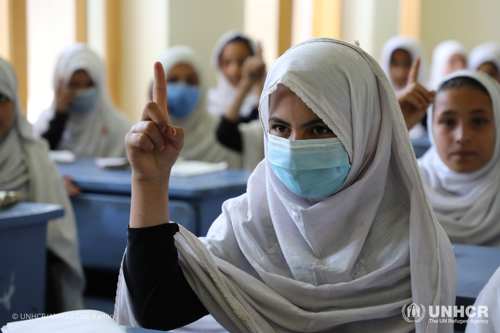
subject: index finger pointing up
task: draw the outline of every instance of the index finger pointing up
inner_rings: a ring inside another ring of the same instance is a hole
[[[262,53],[262,46],[260,42],[258,42],[257,45],[256,56],[260,59],[262,59],[263,58]]]
[[[154,66],[154,82],[153,97],[153,101],[157,103],[160,108],[168,118],[167,103],[167,96],[166,79],[164,70],[162,65],[160,62],[156,62]]]
[[[408,78],[408,83],[414,83],[418,82],[418,78],[420,62],[420,58],[418,56],[414,61],[411,67]]]

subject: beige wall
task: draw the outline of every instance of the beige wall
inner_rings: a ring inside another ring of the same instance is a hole
[[[376,59],[379,59],[380,53],[383,45],[387,39],[397,34],[398,30],[399,0],[344,0],[342,6],[342,26],[341,31],[342,39],[353,44],[355,40],[359,40],[361,47]]]
[[[169,45],[176,45],[181,44],[193,47],[204,60],[207,73],[210,73],[208,80],[211,86],[215,84],[215,77],[209,62],[212,50],[215,44],[222,34],[230,30],[234,29],[242,31],[244,18],[244,0],[170,0],[169,14]]]
[[[426,49],[427,54],[430,58],[433,48],[440,42],[447,39],[456,39],[462,42],[469,52],[475,46],[486,41],[496,41],[500,43],[500,0],[423,0],[422,23],[422,40]]]
[[[121,29],[122,45],[121,62],[121,84],[120,105],[132,123],[137,122],[148,99],[148,90],[150,86],[153,74],[153,65],[160,55],[168,47],[168,3],[164,0],[122,0],[121,7],[122,12]]]

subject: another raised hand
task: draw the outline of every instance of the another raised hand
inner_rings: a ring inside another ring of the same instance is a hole
[[[70,88],[65,88],[63,83],[63,79],[59,79],[56,91],[56,112],[61,113],[67,113],[68,111],[68,104],[73,100],[74,96],[74,89]]]
[[[418,82],[418,76],[420,64],[420,58],[416,58],[412,65],[409,75],[407,85],[403,89],[396,93],[396,96],[400,105],[408,130],[421,121],[424,117],[430,104],[433,103],[435,95],[435,91],[429,91]]]
[[[146,227],[168,222],[168,187],[171,169],[178,158],[184,142],[184,133],[182,128],[172,126],[168,117],[167,104],[167,95],[165,74],[161,63],[157,62],[154,66],[154,76],[153,101],[146,104],[139,121],[125,137],[125,142],[127,153],[132,169],[132,199],[130,227]]]

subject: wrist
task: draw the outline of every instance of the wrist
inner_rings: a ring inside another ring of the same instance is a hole
[[[246,93],[250,90],[253,84],[251,80],[248,77],[243,77],[238,85],[238,89],[243,92]]]

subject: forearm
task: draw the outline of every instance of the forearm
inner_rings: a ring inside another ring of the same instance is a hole
[[[246,96],[252,87],[250,83],[243,79],[238,86],[237,92],[236,96],[231,105],[224,115],[225,118],[230,121],[235,123],[239,122],[241,118],[240,113],[240,109]]]
[[[167,173],[167,174],[156,179],[147,181],[139,181],[132,173],[132,188],[131,203],[130,226],[132,228],[141,228],[155,226],[162,224],[169,223],[169,206],[168,191],[170,172]]]
[[[67,113],[56,112],[53,119],[50,121],[48,130],[41,136],[48,141],[51,150],[56,150],[61,138],[67,121],[68,115]]]

